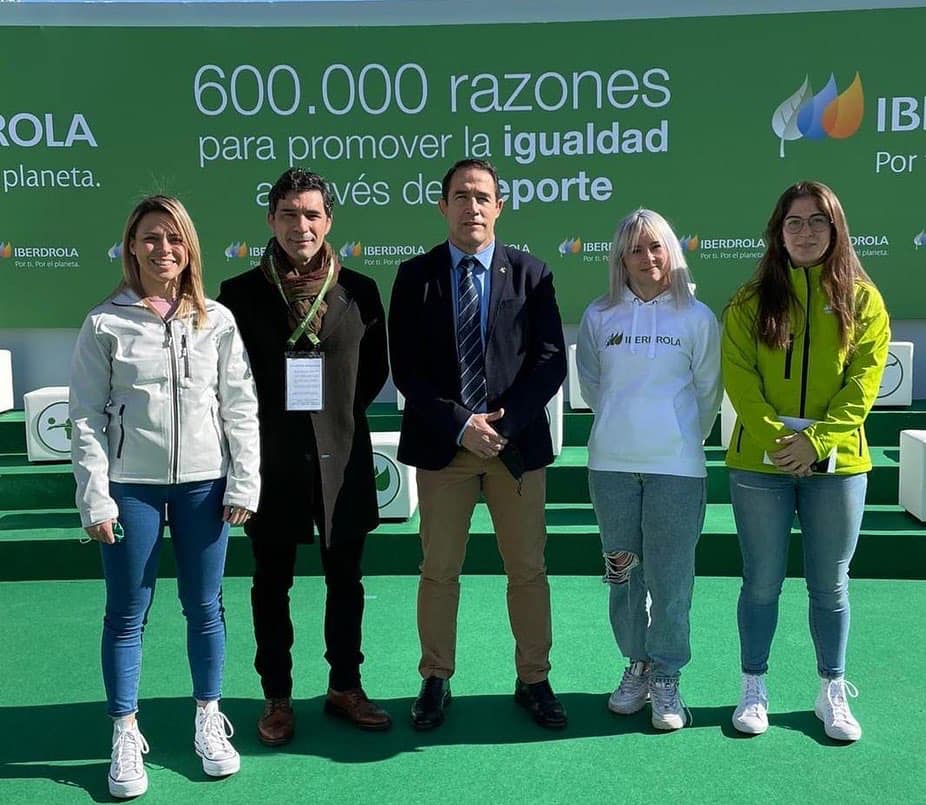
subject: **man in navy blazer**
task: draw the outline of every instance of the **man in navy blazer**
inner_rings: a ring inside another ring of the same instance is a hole
[[[411,714],[414,726],[423,730],[441,725],[450,695],[449,677],[454,673],[459,582],[473,509],[481,493],[491,514],[508,581],[508,613],[515,642],[516,698],[543,727],[564,728],[567,714],[548,683],[551,632],[549,591],[545,568],[545,466],[554,460],[545,407],[566,377],[563,331],[549,268],[542,262],[495,239],[495,224],[503,206],[495,168],[484,160],[466,159],[455,164],[444,177],[439,207],[448,224],[449,240],[400,265],[392,293],[389,317],[390,354],[395,385],[405,397],[398,460],[416,467],[423,557],[418,595],[418,626],[422,652],[419,667],[423,682]]]

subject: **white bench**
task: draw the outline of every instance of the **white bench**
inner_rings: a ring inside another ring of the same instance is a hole
[[[590,410],[590,406],[586,402],[582,396],[581,390],[578,377],[577,364],[577,346],[573,344],[568,347],[567,370],[567,377],[569,400],[569,405],[572,410]]]
[[[418,504],[416,469],[398,461],[397,455],[399,432],[372,432],[371,438],[379,515],[381,519],[408,519],[414,514]]]
[[[913,396],[913,368],[914,346],[913,342],[890,342],[888,355],[884,372],[878,394],[874,406],[911,406]]]
[[[902,508],[921,521],[926,523],[926,430],[902,430],[900,436],[899,502]]]
[[[0,412],[11,410],[13,407],[13,402],[14,398],[13,393],[11,362],[11,354],[9,350],[0,350]]]
[[[546,416],[549,425],[554,455],[558,455],[562,452],[564,427],[563,412],[564,392],[561,386],[545,407]]]
[[[71,421],[69,417],[69,386],[39,388],[24,394],[27,455],[29,462],[53,461],[66,461],[70,459],[71,445]]]
[[[737,415],[727,394],[724,391],[721,406],[720,416],[721,422],[721,444],[724,449],[729,448]]]

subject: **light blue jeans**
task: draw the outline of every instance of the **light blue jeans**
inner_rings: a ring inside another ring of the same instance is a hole
[[[187,624],[187,650],[195,698],[204,701],[220,699],[226,635],[221,591],[228,537],[228,524],[222,520],[225,483],[225,479],[169,485],[110,483],[110,493],[119,507],[119,520],[125,531],[124,539],[113,544],[100,544],[106,591],[106,600],[101,651],[102,669],[110,716],[118,717],[136,712],[142,653],[142,637],[154,595],[166,516],[169,520],[177,570],[178,593]]]
[[[731,497],[743,561],[743,581],[738,604],[738,616],[742,670],[751,674],[767,673],[770,650],[778,619],[778,602],[786,571],[791,528],[796,512],[801,526],[805,578],[809,596],[809,623],[816,654],[819,675],[828,679],[843,675],[850,616],[848,593],[849,565],[857,544],[865,502],[867,475],[818,475],[802,478],[789,475],[730,470]]]
[[[678,678],[681,670],[690,660],[689,623],[695,568],[695,550],[705,519],[706,479],[678,476],[589,470],[589,490],[599,525],[606,569],[605,580],[610,585],[609,606],[610,620],[618,648],[629,661],[650,662],[652,677],[658,679]],[[608,570],[608,557],[621,552],[633,554],[639,562],[624,577]],[[652,602],[647,613],[647,592]]]

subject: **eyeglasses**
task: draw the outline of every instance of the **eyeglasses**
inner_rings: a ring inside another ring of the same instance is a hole
[[[832,222],[825,214],[818,213],[812,215],[805,219],[798,216],[793,216],[785,218],[783,225],[783,230],[790,234],[799,234],[804,228],[806,222],[811,232],[815,232],[819,233],[828,229]]]

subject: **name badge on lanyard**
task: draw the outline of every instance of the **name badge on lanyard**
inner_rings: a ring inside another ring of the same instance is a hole
[[[285,354],[285,398],[287,411],[321,411],[324,407],[324,358],[320,352],[293,352]]]
[[[323,355],[318,349],[320,342],[315,334],[307,331],[308,326],[316,314],[332,281],[334,273],[334,263],[331,259],[325,282],[310,309],[298,327],[293,332],[287,342],[287,350],[285,354],[285,411],[320,411],[324,409],[325,396],[324,391],[324,362]],[[289,306],[276,266],[271,255],[271,264],[273,277],[284,302]],[[311,351],[298,351],[294,349],[296,344],[304,334],[315,348]]]

